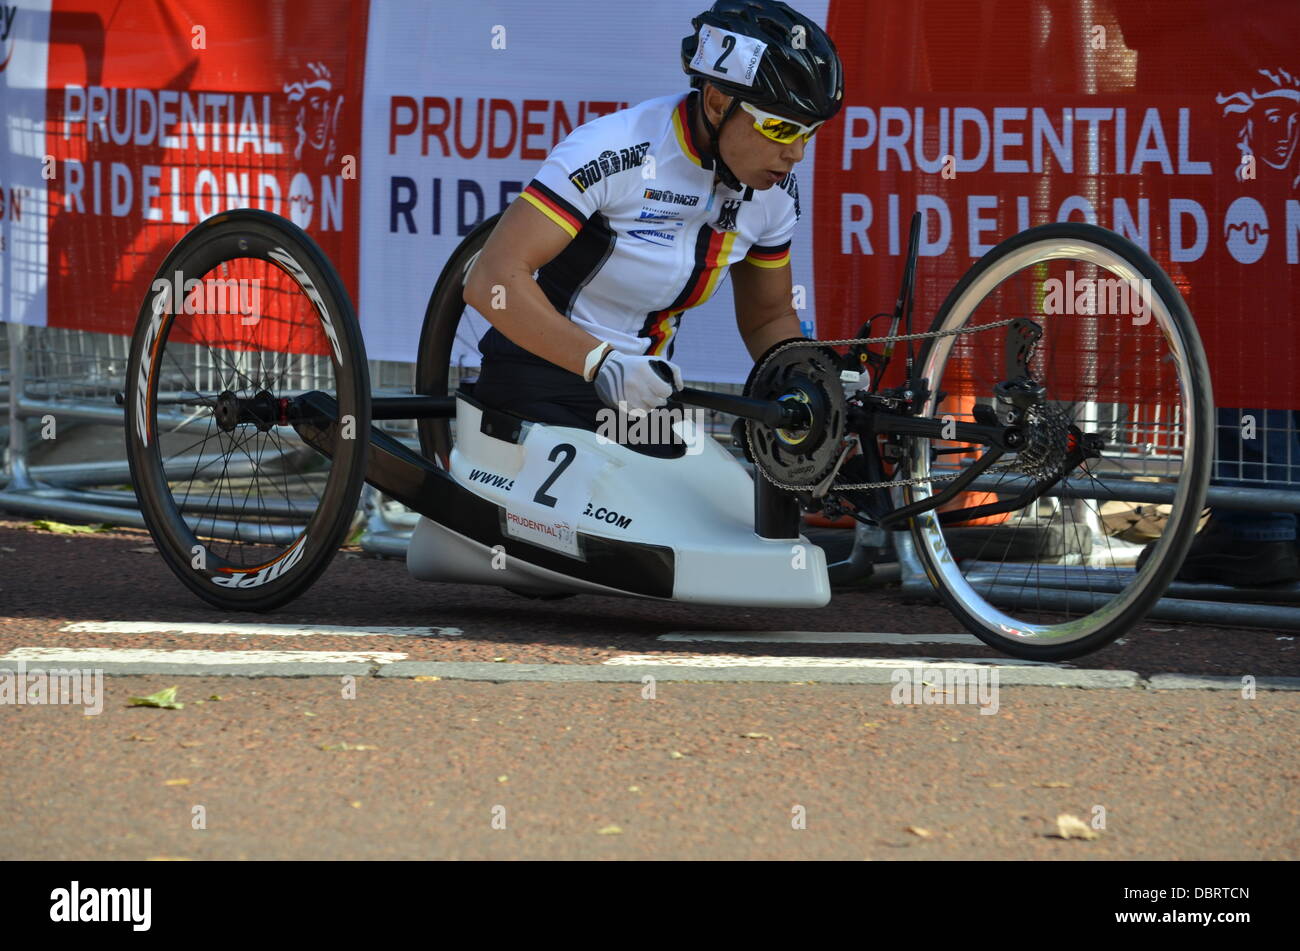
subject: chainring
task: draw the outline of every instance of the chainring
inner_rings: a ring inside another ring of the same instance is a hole
[[[806,404],[811,415],[811,424],[807,430],[791,431],[773,428],[749,419],[745,424],[753,461],[770,480],[780,484],[812,488],[827,478],[834,469],[842,451],[846,425],[846,401],[840,377],[840,356],[830,347],[800,346],[778,350],[753,374],[743,394],[749,398],[773,401],[797,400]]]

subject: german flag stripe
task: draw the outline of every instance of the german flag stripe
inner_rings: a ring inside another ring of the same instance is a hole
[[[727,267],[736,236],[735,232],[720,232],[705,224],[699,231],[696,242],[694,267],[686,285],[668,308],[649,313],[639,335],[650,340],[647,355],[661,355],[666,352],[668,344],[676,330],[681,313],[708,300],[716,290]]]
[[[576,237],[585,222],[585,217],[572,205],[542,183],[534,179],[522,192],[521,197],[526,200],[558,225],[572,237]]]
[[[789,251],[791,247],[791,242],[787,241],[781,244],[770,246],[764,246],[756,244],[752,245],[748,252],[747,257],[762,257],[767,259],[771,259],[779,256]]]
[[[704,157],[696,146],[691,128],[691,112],[689,106],[693,97],[699,94],[693,91],[683,98],[674,111],[672,119],[674,132],[679,146],[684,154],[695,164],[704,168],[712,168],[712,162]]]
[[[773,255],[755,254],[751,251],[744,259],[747,263],[764,268],[779,268],[790,264],[790,252],[787,250]]]

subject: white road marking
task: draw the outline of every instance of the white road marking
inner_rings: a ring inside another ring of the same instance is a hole
[[[93,665],[97,663],[154,663],[208,665],[320,663],[352,663],[385,664],[407,659],[406,653],[370,651],[349,652],[327,651],[239,651],[77,648],[19,647],[0,657],[0,664],[7,662],[37,662]]]
[[[64,633],[126,634],[147,634],[158,633],[200,635],[284,636],[329,636],[460,637],[465,633],[459,627],[427,627],[338,626],[328,625],[305,626],[278,624],[267,624],[114,621],[110,622],[78,622],[67,625],[60,630]]]
[[[650,666],[734,667],[843,667],[888,668],[917,666],[931,668],[980,668],[1023,667],[1027,666],[1057,668],[1056,664],[1015,659],[944,658],[838,658],[816,657],[673,655],[624,655],[605,660],[605,665]]]
[[[732,632],[680,631],[658,636],[659,641],[681,642],[778,643],[843,644],[896,645],[904,646],[941,644],[946,645],[980,646],[982,642],[971,634],[908,635],[893,633],[823,632],[819,631],[764,631]]]

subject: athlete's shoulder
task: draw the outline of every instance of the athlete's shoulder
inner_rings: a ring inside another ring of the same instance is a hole
[[[602,181],[607,181],[607,187],[620,180],[620,173],[639,168],[659,139],[670,120],[672,109],[680,99],[680,95],[653,99],[596,118],[575,128],[555,148],[551,156],[563,165],[567,176],[581,193]],[[622,176],[630,182],[635,176]]]
[[[629,138],[652,136],[657,129],[670,121],[673,109],[682,96],[668,96],[644,101],[623,109],[601,115],[572,129],[559,145],[571,144],[611,146],[620,146]]]

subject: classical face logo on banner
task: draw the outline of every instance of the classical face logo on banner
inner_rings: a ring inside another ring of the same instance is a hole
[[[324,63],[313,62],[306,64],[311,76],[300,81],[284,84],[284,90],[289,96],[290,102],[299,103],[295,121],[295,130],[297,137],[294,152],[295,159],[301,159],[304,143],[314,150],[325,153],[323,161],[327,164],[333,160],[336,141],[337,123],[344,97],[341,93],[335,94],[330,71]]]
[[[1224,107],[1224,115],[1243,113],[1245,120],[1238,133],[1237,146],[1243,157],[1250,156],[1263,165],[1290,174],[1292,189],[1300,185],[1300,151],[1296,148],[1300,140],[1300,78],[1282,69],[1271,70],[1262,68],[1257,71],[1261,79],[1254,82],[1249,90],[1217,95],[1215,101]],[[1237,170],[1237,178],[1242,180],[1248,166],[1244,160]]]

